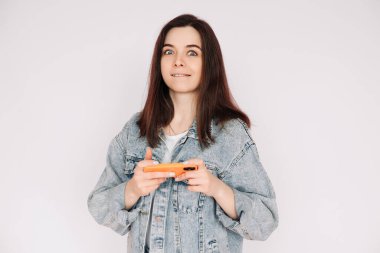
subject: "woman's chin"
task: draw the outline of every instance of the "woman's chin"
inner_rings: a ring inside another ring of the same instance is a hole
[[[196,88],[182,87],[175,86],[174,88],[173,86],[168,88],[172,91],[170,92],[179,93],[194,93],[198,90]]]

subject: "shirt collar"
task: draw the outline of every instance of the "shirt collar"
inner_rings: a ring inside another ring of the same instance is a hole
[[[189,129],[188,130],[187,136],[198,140],[199,139],[197,131],[197,121],[195,117]],[[163,128],[161,128],[159,134],[160,137],[163,138],[164,138],[164,135]],[[214,119],[212,119],[211,126],[211,133],[213,133],[214,127]]]

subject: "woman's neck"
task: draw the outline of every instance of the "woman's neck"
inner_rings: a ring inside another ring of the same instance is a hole
[[[196,96],[192,94],[186,93],[177,93],[173,94],[171,93],[170,95],[172,99],[174,107],[174,116],[172,120],[169,125],[165,127],[165,133],[168,135],[175,135],[184,132],[189,129],[195,117],[196,113]]]

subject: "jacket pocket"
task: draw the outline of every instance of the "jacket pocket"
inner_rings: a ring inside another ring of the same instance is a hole
[[[219,249],[217,241],[214,239],[210,241],[209,241],[207,245],[207,248],[206,253],[218,253],[220,252]]]
[[[188,184],[182,181],[181,181],[177,183],[177,196],[178,208],[179,212],[186,214],[189,214],[198,213],[201,203],[199,202],[203,201],[203,198],[200,198],[201,194],[200,192],[194,192],[187,190]],[[204,162],[206,166],[206,167],[214,176],[218,176],[217,167],[212,163],[205,161]]]
[[[197,213],[199,209],[199,203],[200,193],[198,192],[194,192],[190,191],[187,189],[188,185],[184,182],[182,181],[177,183],[178,211],[185,214],[190,214]]]
[[[219,177],[220,177],[218,168],[217,167],[214,163],[206,161],[204,161],[206,167],[214,176]]]
[[[124,173],[126,174],[128,178],[131,178],[133,176],[135,168],[136,168],[138,162],[144,159],[138,157],[126,154],[125,157],[125,163],[126,165],[124,169]]]

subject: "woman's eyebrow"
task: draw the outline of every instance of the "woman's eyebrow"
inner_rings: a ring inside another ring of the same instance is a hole
[[[197,46],[199,45],[193,44],[189,44],[191,45],[186,45],[186,49],[187,48],[195,47],[202,51],[201,47]],[[171,44],[164,44],[163,47],[165,47],[166,46],[176,48]]]

